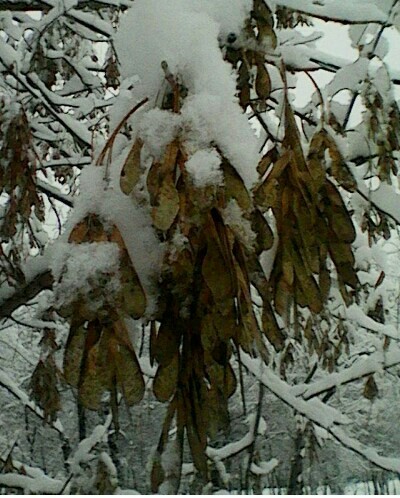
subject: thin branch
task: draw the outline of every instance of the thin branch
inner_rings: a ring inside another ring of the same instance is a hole
[[[264,385],[259,381],[259,394],[257,408],[253,430],[253,440],[249,448],[249,453],[247,466],[245,478],[245,491],[249,493],[251,492],[250,485],[250,479],[251,469],[253,462],[254,455],[256,447],[256,442],[261,418],[263,401],[264,395]]]
[[[58,201],[71,208],[74,206],[73,201],[69,196],[60,192],[55,188],[49,185],[47,185],[43,182],[39,180],[36,184],[37,189],[48,196],[49,197],[54,199]]]
[[[15,383],[5,372],[0,370],[0,386],[7,390],[7,391],[17,399],[29,410],[37,416],[43,420],[47,420],[45,416],[42,409],[35,404],[29,397],[26,392],[22,391]],[[69,446],[69,440],[65,435],[63,426],[60,420],[56,419],[55,421],[49,422],[50,426],[57,431],[62,441]]]
[[[381,208],[380,206],[373,201],[365,194],[358,188],[356,188],[356,192],[365,200],[373,206],[380,213],[391,219],[398,225],[400,225],[400,219]]]

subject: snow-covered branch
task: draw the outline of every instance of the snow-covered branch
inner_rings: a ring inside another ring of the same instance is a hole
[[[5,372],[0,370],[0,386],[4,388],[24,405],[28,409],[33,413],[43,420],[46,420],[42,409],[37,406],[22,389],[19,388],[16,384]],[[56,418],[56,420],[50,423],[51,427],[55,429],[63,441],[69,445],[68,440],[65,435],[63,426],[60,420]]]
[[[51,289],[53,284],[53,278],[52,274],[49,270],[45,270],[37,274],[27,281],[25,285],[10,292],[9,290],[5,295],[0,297],[0,319],[8,318],[18,307],[25,305],[40,292],[47,289]]]
[[[328,2],[324,0],[319,1],[311,0],[278,0],[277,4],[326,21],[336,21],[345,24],[364,24],[373,23],[382,24],[387,22],[387,15],[382,9],[377,6],[376,2],[365,0],[353,0],[345,3],[340,0],[336,0]]]
[[[320,395],[340,386],[353,382],[400,364],[400,351],[393,351],[388,353],[376,352],[370,355],[365,359],[361,359],[349,367],[338,373],[331,373],[325,378],[308,385],[306,384],[300,384],[291,388],[291,393],[304,399],[307,400]]]
[[[349,423],[348,419],[333,408],[326,405],[319,400],[309,397],[308,402],[293,394],[293,388],[277,376],[259,360],[251,358],[250,356],[242,352],[242,361],[245,367],[271,392],[287,405],[306,418],[318,426],[324,429],[342,445],[347,448],[356,453],[368,461],[385,470],[396,472],[400,472],[400,459],[384,457],[380,456],[375,449],[365,446],[357,440],[347,435],[339,425]]]
[[[0,0],[0,11],[5,11],[7,10],[17,12],[26,12],[33,11],[48,12],[52,7],[49,2],[40,0],[36,1],[28,0]],[[79,9],[88,9],[92,11],[97,11],[106,8],[119,8],[124,9],[128,7],[132,4],[132,0],[78,0],[74,6],[74,10]]]

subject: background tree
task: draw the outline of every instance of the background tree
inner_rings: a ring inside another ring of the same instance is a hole
[[[396,99],[397,77],[390,65],[390,46],[398,21],[398,2],[353,2],[346,6],[311,2],[246,0],[212,2],[151,0],[46,2],[1,2],[1,170],[1,311],[6,355],[1,361],[0,384],[32,413],[46,422],[44,433],[58,434],[64,467],[47,468],[45,455],[27,418],[24,440],[4,438],[2,485],[37,492],[113,492],[128,486],[147,490],[142,478],[126,475],[126,430],[138,429],[145,405],[158,407],[154,418],[163,425],[157,443],[141,460],[149,459],[150,490],[176,493],[192,475],[192,490],[229,486],[228,466],[241,460],[234,485],[247,491],[261,489],[280,463],[286,469],[288,492],[302,493],[322,441],[332,438],[382,470],[398,472],[400,465],[384,438],[370,445],[371,433],[361,411],[390,389],[400,356],[393,298],[398,216],[397,165],[399,146],[399,111]],[[272,438],[264,417],[274,408],[266,402],[266,392],[273,394],[285,416],[285,431],[293,432],[294,452],[279,459],[264,444]],[[321,21],[347,36],[349,54],[342,57],[322,50]],[[307,88],[311,84],[309,103],[300,106],[298,94]],[[27,467],[36,461],[41,450],[43,469]],[[234,418],[247,418],[245,431]],[[76,424],[68,420],[68,410],[76,413]],[[347,408],[356,398],[359,413]],[[353,438],[361,425],[366,433]],[[12,361],[18,353],[24,363]]]

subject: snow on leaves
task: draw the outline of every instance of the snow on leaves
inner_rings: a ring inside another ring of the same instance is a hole
[[[64,375],[67,382],[78,389],[79,399],[83,406],[95,410],[99,408],[103,393],[107,391],[114,391],[118,386],[128,406],[140,401],[144,393],[144,381],[124,320],[127,315],[137,319],[143,315],[146,307],[146,297],[136,272],[132,265],[122,237],[116,226],[106,226],[96,214],[90,214],[77,224],[69,236],[70,245],[85,246],[92,257],[100,246],[117,248],[118,265],[108,257],[105,262],[104,271],[97,276],[97,281],[93,282],[89,271],[86,284],[90,285],[87,293],[74,292],[72,299],[59,305],[59,313],[71,320],[71,327],[64,355]],[[61,267],[58,285],[62,286],[76,268],[72,267]],[[84,256],[86,264],[90,266],[85,251],[78,253],[78,257]],[[109,284],[113,278],[118,281],[112,290]],[[84,276],[82,272],[74,277],[80,279]]]

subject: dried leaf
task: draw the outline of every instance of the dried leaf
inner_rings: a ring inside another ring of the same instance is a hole
[[[379,394],[379,390],[373,375],[370,375],[367,380],[364,386],[363,395],[365,398],[371,401],[374,401],[375,399]]]
[[[264,100],[268,98],[270,94],[271,90],[271,82],[269,74],[263,62],[262,62],[257,65],[257,73],[255,83],[255,89],[258,97]]]
[[[110,389],[115,372],[114,365],[109,355],[109,347],[112,336],[112,331],[108,329],[99,329],[97,324],[89,324],[85,345],[84,358],[84,362],[80,370],[79,387],[78,385],[80,403],[85,407],[92,410],[99,410],[101,399],[104,392]],[[91,337],[93,335],[93,344]]]
[[[165,473],[161,463],[161,454],[157,451],[153,456],[153,462],[152,466],[150,479],[151,485],[151,490],[154,494],[158,493],[160,485],[164,482],[165,478]]]
[[[166,178],[163,182],[159,190],[156,202],[152,210],[152,216],[155,227],[166,232],[171,227],[179,211],[179,194],[174,184],[170,179]]]
[[[253,232],[256,234],[256,241],[255,248],[257,256],[262,253],[262,252],[271,248],[273,244],[273,233],[267,221],[259,209],[255,209],[251,216],[251,224]]]
[[[164,402],[170,400],[175,391],[177,385],[179,369],[179,357],[177,353],[170,363],[166,366],[159,366],[157,370],[156,375],[153,382],[153,390],[154,394],[159,401]]]
[[[145,314],[146,306],[146,297],[142,286],[138,276],[135,270],[122,237],[117,227],[115,225],[109,240],[112,242],[116,242],[120,249],[120,278],[122,289],[120,306],[122,310],[136,320]]]
[[[126,159],[123,167],[121,173],[120,181],[120,185],[122,192],[126,194],[130,194],[138,182],[142,173],[141,166],[141,152],[143,145],[143,141],[139,138],[137,138],[134,143]]]
[[[165,317],[162,321],[155,341],[153,354],[158,364],[164,367],[168,366],[177,354],[181,340],[181,334],[178,325],[174,322],[172,318]]]
[[[143,398],[145,390],[145,386],[143,377],[140,366],[133,348],[120,343],[114,345],[114,358],[118,385],[121,390],[124,399],[128,406],[138,403]]]
[[[67,383],[74,387],[78,387],[80,372],[82,358],[86,340],[86,330],[84,326],[72,323],[70,329],[66,345],[64,354],[63,367],[64,377]]]
[[[207,285],[211,291],[216,305],[221,312],[224,313],[228,302],[234,298],[235,293],[233,288],[230,270],[226,265],[225,261],[216,241],[210,240],[207,245],[207,252],[204,258],[202,266],[202,274]]]
[[[69,237],[68,242],[72,243],[99,242],[104,242],[108,240],[107,235],[102,222],[100,218],[97,214],[91,213],[82,220],[77,224],[71,232]]]
[[[244,184],[243,180],[239,174],[233,166],[225,159],[222,162],[221,167],[224,177],[224,184],[225,188],[224,191],[226,203],[228,203],[231,198],[235,199],[242,210],[245,213],[250,211],[252,207],[252,201],[249,192]]]

